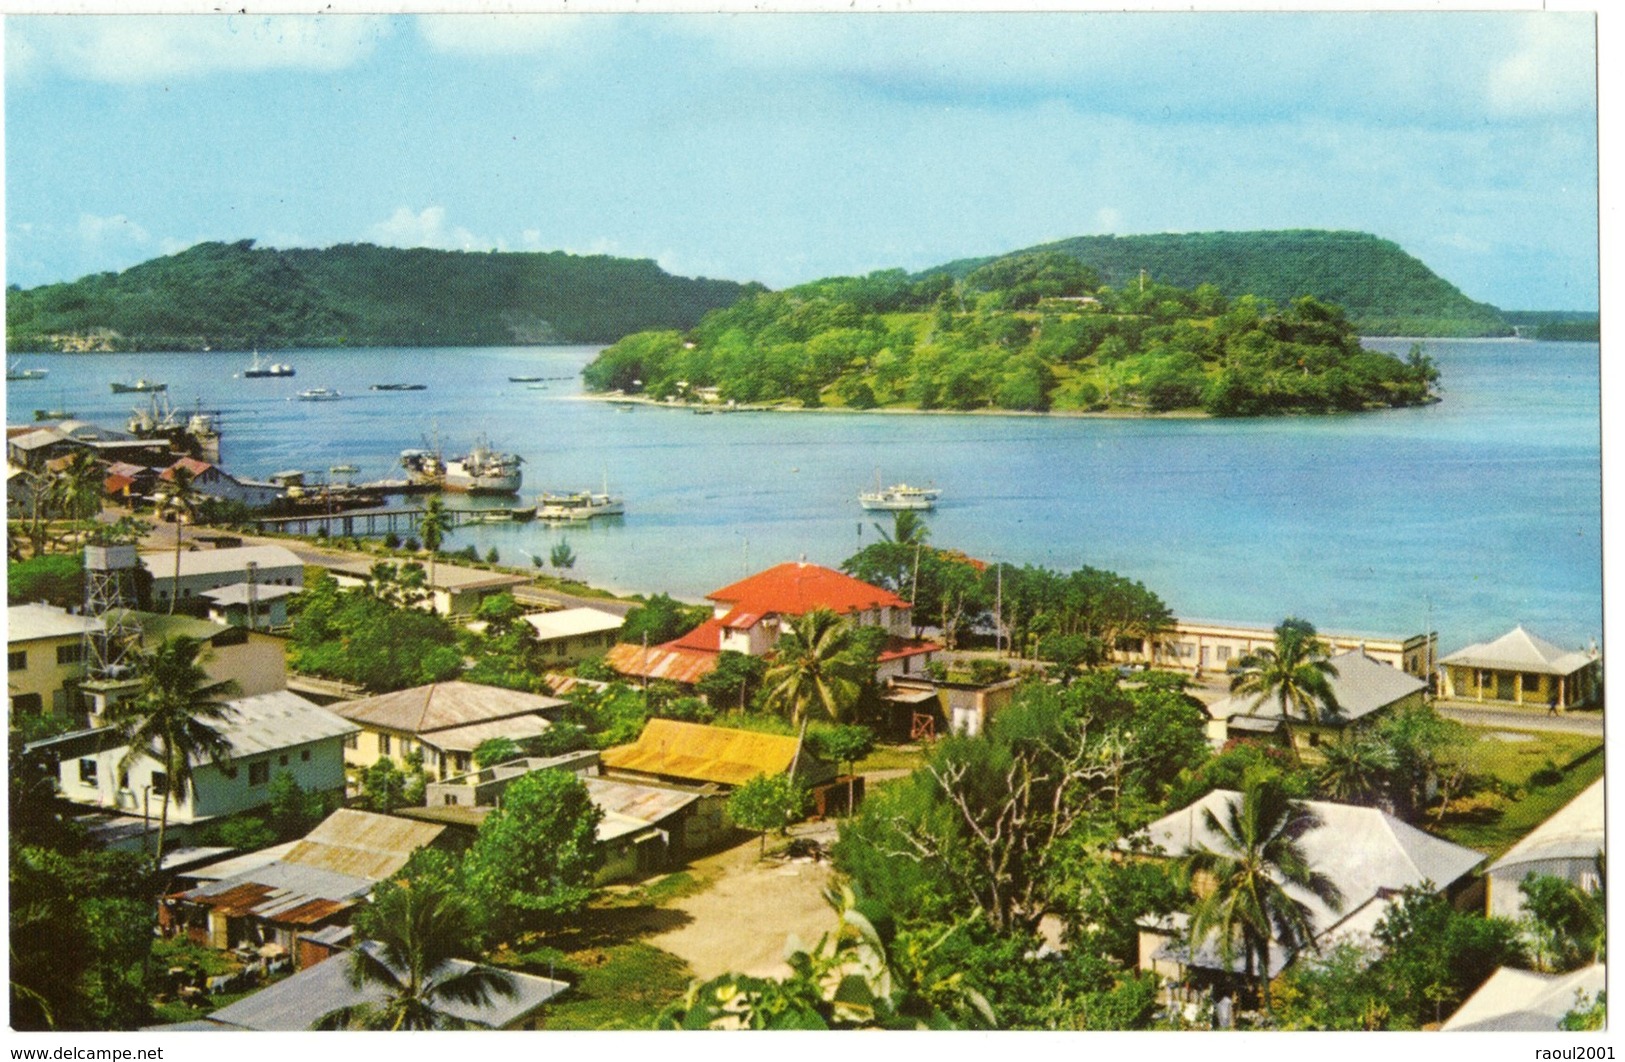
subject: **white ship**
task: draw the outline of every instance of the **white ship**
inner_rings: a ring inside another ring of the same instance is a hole
[[[866,510],[896,511],[901,510],[932,510],[942,492],[936,487],[917,487],[901,483],[859,494],[860,506]]]
[[[467,455],[447,460],[434,450],[406,450],[401,453],[401,463],[412,483],[472,494],[518,494],[522,482],[521,459],[518,455],[495,452],[481,439]]]
[[[539,519],[557,521],[583,521],[599,516],[624,515],[624,498],[603,492],[580,491],[565,493],[544,493],[538,499],[536,514]]]

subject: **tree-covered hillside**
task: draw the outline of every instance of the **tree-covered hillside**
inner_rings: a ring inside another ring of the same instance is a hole
[[[1436,370],[1418,350],[1407,360],[1364,349],[1340,308],[1306,296],[1283,308],[1249,294],[1230,301],[1211,283],[1185,290],[1148,277],[1120,289],[1101,285],[1096,272],[1058,251],[995,259],[957,281],[944,272],[916,279],[899,270],[819,281],[781,292],[761,292],[709,315],[691,332],[659,331],[629,336],[607,349],[583,371],[588,388],[698,400],[702,389],[716,387],[724,400],[748,403],[796,401],[807,407],[1049,411],[1060,410],[1151,412],[1197,409],[1222,416],[1367,409],[1431,402]]]
[[[1509,335],[1513,331],[1495,307],[1473,301],[1396,244],[1365,233],[1345,231],[1291,230],[1122,236],[1080,236],[1012,253],[1055,251],[1070,255],[1098,272],[1104,282],[1118,288],[1137,282],[1141,269],[1168,284],[1186,288],[1209,283],[1231,299],[1248,293],[1284,305],[1305,294],[1342,306],[1357,330],[1366,335],[1456,336]],[[993,259],[981,258],[955,261],[927,271],[962,278]]]
[[[473,253],[347,245],[317,250],[257,249],[246,239],[236,243],[207,243],[127,269],[7,294],[7,336],[11,350],[86,349],[128,350],[277,347],[475,345],[608,342],[644,328],[690,328],[709,310],[730,304],[757,285],[669,276],[652,261],[550,253]]]

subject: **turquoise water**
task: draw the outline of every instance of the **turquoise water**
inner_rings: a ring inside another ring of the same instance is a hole
[[[65,405],[82,417],[121,427],[135,397],[110,395],[108,382],[141,376],[168,381],[173,402],[224,413],[224,465],[243,476],[355,463],[364,479],[398,476],[397,453],[435,436],[452,455],[485,432],[494,446],[525,457],[525,492],[608,485],[627,499],[626,517],[586,528],[480,525],[456,531],[448,545],[498,549],[504,561],[522,563],[566,537],[577,556],[576,574],[600,585],[696,598],[752,570],[801,556],[833,566],[877,535],[855,496],[875,480],[937,483],[945,497],[929,520],[934,542],[989,559],[1068,569],[1089,563],[1141,579],[1183,616],[1272,623],[1292,613],[1330,629],[1412,634],[1431,620],[1446,651],[1522,624],[1560,644],[1578,646],[1602,633],[1598,344],[1435,340],[1425,346],[1442,370],[1445,401],[1432,407],[1361,415],[1232,421],[762,413],[716,416],[578,400],[580,370],[596,347],[278,352],[299,370],[295,379],[235,380],[249,354],[25,355],[18,363],[50,368],[48,380],[8,385],[8,421],[22,423],[39,407]],[[294,392],[314,385],[338,389],[347,397],[331,404],[290,401]],[[506,381],[509,375],[569,376],[539,391]],[[367,387],[384,382],[425,382],[427,392],[377,393]],[[1403,353],[1406,341],[1369,341],[1371,346]]]

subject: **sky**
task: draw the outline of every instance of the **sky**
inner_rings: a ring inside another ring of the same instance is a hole
[[[1510,310],[1598,308],[1598,192],[1595,28],[1590,13],[1396,11],[1355,13],[1025,13],[324,16],[12,16],[5,19],[6,282],[27,287],[121,268],[207,240],[253,239],[263,246],[308,247],[354,242],[476,250],[552,250],[652,258],[673,273],[760,281],[772,287],[896,266],[913,269],[1077,235],[1299,228],[1356,229],[1393,240],[1472,297]]]

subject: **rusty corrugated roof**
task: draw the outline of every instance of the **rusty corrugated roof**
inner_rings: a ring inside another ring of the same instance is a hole
[[[663,646],[652,647],[646,650],[637,645],[623,643],[612,648],[606,655],[605,661],[617,671],[625,675],[667,680],[690,685],[695,683],[716,668],[717,655]]]
[[[797,740],[792,737],[723,728],[657,718],[649,721],[636,744],[607,749],[601,754],[604,767],[689,780],[740,785],[761,774],[775,775],[787,771],[796,754]]]
[[[404,864],[414,851],[433,842],[443,832],[443,827],[352,809],[339,809],[317,826],[284,857],[283,862],[378,881],[389,877]]]

